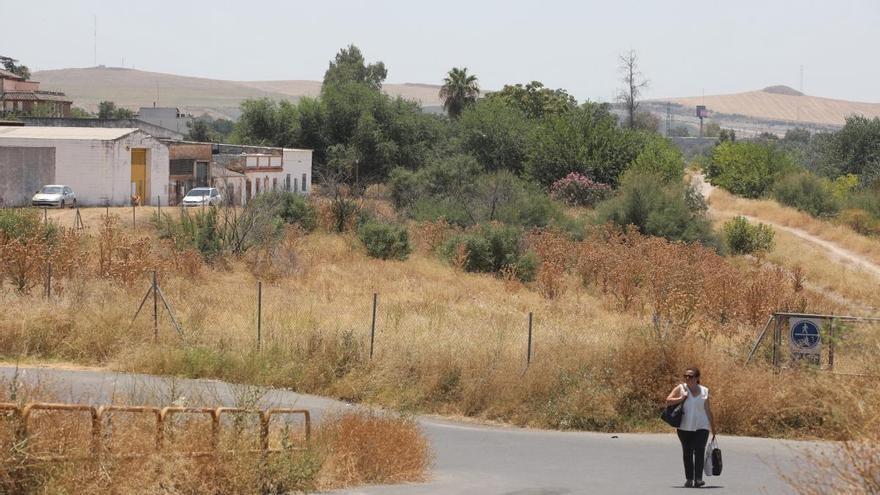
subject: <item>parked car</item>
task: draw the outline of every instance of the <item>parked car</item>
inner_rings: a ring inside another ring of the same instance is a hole
[[[201,206],[220,205],[222,202],[222,198],[217,188],[209,187],[199,187],[191,189],[182,200],[182,206]]]
[[[70,187],[65,185],[45,185],[39,190],[35,194],[32,199],[32,205],[40,207],[55,207],[59,208],[70,207],[72,208],[76,206],[76,198],[74,193]]]

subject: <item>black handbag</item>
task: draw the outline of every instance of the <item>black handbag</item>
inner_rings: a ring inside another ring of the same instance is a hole
[[[719,449],[717,446],[712,449],[711,453],[712,465],[712,472],[713,476],[717,476],[721,475],[722,469],[722,456],[720,448]]]
[[[683,410],[684,404],[687,399],[677,404],[665,407],[661,414],[661,419],[672,427],[678,428],[681,424],[684,412]]]

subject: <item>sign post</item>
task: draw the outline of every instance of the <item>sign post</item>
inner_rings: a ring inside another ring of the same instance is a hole
[[[791,351],[791,357],[792,361],[804,361],[816,365],[820,364],[821,348],[821,320],[817,319],[799,318],[791,318],[789,321],[789,340]]]

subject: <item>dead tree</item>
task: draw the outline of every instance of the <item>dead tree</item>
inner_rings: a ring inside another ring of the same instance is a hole
[[[617,99],[624,104],[627,112],[628,125],[631,129],[635,128],[636,122],[636,113],[638,106],[638,99],[642,90],[648,87],[648,80],[644,78],[638,67],[638,58],[637,53],[631,49],[626,53],[619,56],[619,71],[622,75],[621,80],[625,86],[619,91]]]

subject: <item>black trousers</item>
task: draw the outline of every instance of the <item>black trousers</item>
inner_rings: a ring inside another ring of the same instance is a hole
[[[709,431],[704,429],[693,431],[689,431],[677,429],[677,434],[682,446],[685,474],[686,480],[702,480],[703,474],[705,450],[709,435]]]

